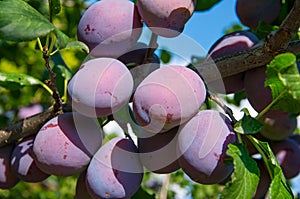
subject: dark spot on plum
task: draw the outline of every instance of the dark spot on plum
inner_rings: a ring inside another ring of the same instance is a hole
[[[63,157],[63,159],[66,159],[67,157],[66,153]]]
[[[171,123],[172,117],[173,119],[173,114],[168,113],[167,115],[166,122],[167,124]]]

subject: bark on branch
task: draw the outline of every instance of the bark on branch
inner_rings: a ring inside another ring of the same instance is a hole
[[[195,66],[200,74],[201,74],[207,83],[222,78],[231,76],[248,70],[266,65],[273,60],[275,56],[281,53],[285,52],[300,53],[300,41],[295,41],[291,42],[293,36],[297,33],[300,26],[300,0],[296,0],[292,9],[289,14],[276,32],[272,33],[264,40],[250,50],[237,53],[230,56],[226,56],[213,61],[209,60],[196,66]]]

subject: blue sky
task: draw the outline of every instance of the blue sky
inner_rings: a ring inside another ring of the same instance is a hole
[[[235,10],[235,4],[236,0],[224,0],[219,3],[207,11],[201,12],[195,12],[186,25],[183,33],[189,36],[194,39],[202,45],[207,51],[213,43],[224,34],[224,30],[229,27],[235,23],[240,23],[236,15]]]

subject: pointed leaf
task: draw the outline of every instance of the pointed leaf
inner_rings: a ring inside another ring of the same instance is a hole
[[[85,53],[89,53],[89,49],[87,45],[85,43],[78,41],[69,41],[64,49],[79,49],[85,52]]]
[[[55,28],[54,31],[55,34],[57,38],[57,47],[60,49],[62,49],[66,47],[68,43],[69,39],[69,37],[61,31],[59,29]]]
[[[0,3],[0,39],[19,42],[20,41],[28,41],[36,39],[37,37],[41,37],[46,35],[55,29],[54,25],[49,22],[45,17],[32,7],[24,1],[20,0],[2,0]]]
[[[240,144],[230,144],[226,153],[233,158],[234,167],[234,171],[231,177],[233,181],[227,183],[221,194],[221,198],[227,199],[228,198],[251,198],[254,194],[259,181],[259,171],[258,167],[256,163],[249,155],[244,145]]]
[[[234,127],[234,131],[241,134],[255,134],[260,131],[263,127],[263,126],[259,121],[254,118],[250,116],[248,109],[244,110],[245,113],[242,119],[235,123]]]
[[[255,139],[256,143],[263,153],[264,154],[260,154],[264,157],[263,159],[265,163],[269,169],[271,173],[271,177],[272,181],[270,186],[269,191],[271,198],[271,199],[276,198],[274,199],[287,198],[293,198],[293,194],[291,189],[287,181],[284,176],[281,168],[275,156],[268,143],[269,142],[265,142]]]
[[[45,84],[41,81],[31,76],[24,74],[20,74],[8,73],[0,72],[0,86],[1,86],[10,90],[16,90],[26,86],[42,85],[40,86],[44,87],[51,95],[52,93],[52,92],[50,88]]]
[[[282,175],[283,175],[281,170],[280,167],[275,167],[274,170],[274,178],[271,183],[269,190],[270,196],[271,199],[283,199],[281,198],[288,199],[292,199],[293,197],[293,196],[290,191],[289,193],[289,189],[290,188],[286,187],[285,183],[282,182]]]
[[[275,101],[273,104],[272,109],[280,110],[292,113],[300,113],[300,77],[297,66],[296,61],[296,56],[291,53],[285,53],[277,56],[274,59],[267,67],[266,74],[267,72],[267,78],[264,86],[269,86],[271,89],[272,97]]]

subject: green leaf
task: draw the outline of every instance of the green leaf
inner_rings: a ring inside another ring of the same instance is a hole
[[[249,111],[247,109],[243,111],[245,113],[242,119],[235,123],[234,128],[235,132],[242,134],[255,134],[260,131],[263,127],[263,126],[259,121],[254,118],[250,116]]]
[[[170,62],[171,58],[171,56],[170,52],[169,52],[166,50],[162,49],[161,52],[160,58],[163,63],[167,63]]]
[[[60,49],[62,49],[66,47],[68,43],[69,39],[69,37],[58,29],[56,28],[55,27],[54,32],[57,38],[57,47]]]
[[[277,166],[273,168],[274,174],[274,178],[271,183],[269,190],[270,198],[273,199],[283,199],[281,198],[288,199],[292,199],[293,197],[293,196],[289,187],[286,187],[286,184],[282,182],[282,170],[280,169],[281,168]]]
[[[277,56],[274,59],[267,67],[266,74],[267,72],[267,78],[265,82],[265,86],[269,86],[271,90],[273,100],[272,105],[272,109],[280,110],[292,113],[300,113],[300,77],[297,66],[296,61],[296,56],[291,53],[285,53]]]
[[[267,37],[270,33],[270,32],[274,31],[278,29],[278,26],[273,26],[266,23],[262,21],[260,21],[257,28],[253,30],[253,32],[259,39],[263,39]]]
[[[195,11],[203,11],[207,10],[211,8],[215,5],[221,1],[222,0],[197,0]]]
[[[49,2],[49,7],[51,14],[51,15],[55,15],[59,13],[61,10],[61,5],[60,0],[48,0]]]
[[[23,41],[30,41],[36,39],[37,37],[41,37],[46,35],[55,29],[54,25],[50,23],[47,19],[36,10],[24,1],[20,0],[2,0],[0,3],[0,39],[18,42]]]
[[[251,198],[254,194],[259,181],[259,177],[260,173],[258,167],[256,163],[249,155],[245,146],[241,144],[229,144],[227,154],[233,158],[234,167],[234,171],[231,177],[232,181],[227,183],[221,194],[221,198],[227,199],[228,198],[236,198],[234,199],[243,198]]]
[[[140,198],[145,199],[155,199],[155,195],[153,195],[155,194],[151,195],[142,188],[140,187],[138,191],[130,198],[133,199],[142,199]]]
[[[0,72],[0,86],[6,88],[10,90],[17,90],[23,87],[28,86],[40,85],[46,89],[51,95],[52,93],[52,92],[50,88],[45,84],[41,81],[31,76],[24,74],[20,74],[8,73]]]
[[[284,176],[280,166],[277,160],[268,143],[269,142],[264,142],[256,139],[251,136],[248,136],[248,137],[254,145],[258,148],[261,155],[270,173],[270,176],[272,180],[269,190],[270,195],[271,199],[276,198],[274,199],[289,198],[293,198],[293,194],[291,189],[287,181]]]
[[[80,41],[69,41],[64,49],[79,49],[85,52],[85,53],[89,53],[89,49],[87,45],[84,43]]]

